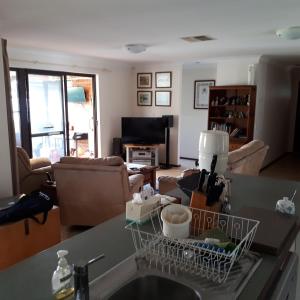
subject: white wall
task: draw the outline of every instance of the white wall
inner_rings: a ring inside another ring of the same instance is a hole
[[[105,59],[75,55],[70,55],[61,53],[51,52],[33,49],[9,48],[10,63],[12,67],[19,67],[36,69],[51,70],[82,73],[97,74],[97,85],[98,95],[97,100],[98,114],[98,118],[100,126],[100,130],[98,130],[99,150],[99,156],[106,156],[112,154],[112,141],[113,137],[121,137],[121,117],[130,115],[131,108],[132,84],[132,75],[131,68],[128,64]]]
[[[133,73],[133,85],[132,104],[133,108],[132,112],[132,116],[149,117],[160,117],[163,115],[174,115],[174,127],[170,129],[170,163],[176,165],[179,163],[179,123],[181,122],[179,118],[180,106],[181,93],[182,79],[182,65],[172,65],[146,64],[144,65],[135,65]],[[137,73],[142,73],[144,72],[152,72],[152,106],[137,106]],[[155,72],[162,72],[165,71],[172,71],[172,88],[158,89],[155,88]],[[171,90],[172,94],[171,107],[161,107],[155,106],[155,90]],[[162,164],[165,162],[165,146],[161,145],[159,152],[159,160]]]
[[[271,147],[270,148],[264,163],[265,165],[273,161],[288,151],[290,128],[290,111],[291,89],[291,76],[288,68],[273,61],[262,57],[256,69],[256,74],[257,94],[254,133],[254,138],[262,140]]]
[[[12,191],[12,179],[10,159],[9,142],[8,134],[7,117],[6,98],[4,80],[3,64],[2,55],[2,48],[0,43],[0,141],[1,139],[0,156],[0,198],[5,197],[11,196],[13,192]]]
[[[216,85],[237,85],[248,84],[248,69],[249,65],[258,63],[259,57],[247,57],[245,58],[238,58],[232,59],[222,60],[218,62],[217,67]]]
[[[198,146],[200,131],[207,129],[208,117],[208,109],[194,109],[194,84],[195,80],[205,80],[212,79],[216,80],[217,66],[216,64],[197,64],[196,66],[186,65],[183,66],[182,79],[182,94],[180,116],[181,121],[180,124],[180,157],[192,158],[196,159],[198,156]]]

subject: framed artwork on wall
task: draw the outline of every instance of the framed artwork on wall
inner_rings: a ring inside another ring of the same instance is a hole
[[[171,106],[171,91],[155,91],[155,106]]]
[[[172,84],[172,72],[156,72],[155,75],[155,83],[156,88],[171,88]]]
[[[209,87],[215,85],[215,80],[196,80],[194,83],[194,109],[208,109],[209,101]]]
[[[152,91],[137,91],[137,105],[140,106],[152,106]]]
[[[152,88],[152,73],[137,73],[137,88]]]

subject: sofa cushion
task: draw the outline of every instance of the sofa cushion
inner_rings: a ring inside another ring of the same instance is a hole
[[[99,158],[88,158],[68,157],[63,157],[60,159],[60,163],[69,164],[77,164],[92,165],[111,166],[119,166],[123,164],[124,164],[124,162],[122,158],[117,156],[109,156],[111,157]]]

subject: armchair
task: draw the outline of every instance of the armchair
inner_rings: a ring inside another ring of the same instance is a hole
[[[233,173],[258,176],[263,163],[265,157],[270,146],[265,145],[263,141],[254,140],[235,150],[228,153],[228,160],[227,171]],[[159,187],[159,193],[164,194],[169,191],[176,188],[178,180],[182,177],[190,175],[195,172],[199,172],[199,169],[188,169],[183,172],[180,177],[162,176],[158,177]]]
[[[128,176],[127,168],[122,158],[118,157],[111,157],[94,159],[70,157],[62,157],[60,162],[53,165],[56,182],[57,193],[61,216],[61,223],[64,225],[80,225],[93,226],[105,221],[125,211],[127,201],[131,199],[134,192],[138,192],[143,185],[144,177],[142,174]]]
[[[48,176],[52,173],[52,169],[50,160],[46,158],[36,158],[30,159],[26,151],[22,147],[17,147],[18,166],[19,176],[20,192],[27,194],[35,190],[40,189],[42,183],[46,181],[50,177]]]

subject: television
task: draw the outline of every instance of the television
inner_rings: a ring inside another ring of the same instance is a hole
[[[125,144],[165,144],[165,122],[163,118],[155,117],[122,117],[122,143]]]

